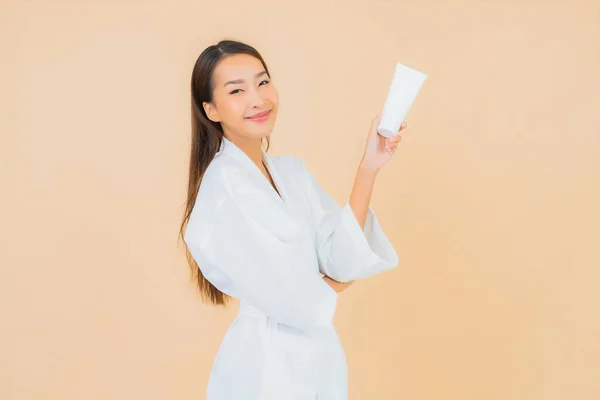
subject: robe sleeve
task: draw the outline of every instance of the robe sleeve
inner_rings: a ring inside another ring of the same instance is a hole
[[[317,266],[309,264],[317,262],[314,254],[308,258],[305,243],[302,247],[296,241],[285,242],[270,233],[236,203],[241,200],[234,197],[223,185],[208,181],[199,191],[184,237],[186,243],[205,278],[221,291],[256,307],[275,320],[303,329],[331,325],[336,308],[338,295],[320,276]]]
[[[322,273],[339,282],[345,282],[369,277],[397,267],[399,260],[396,252],[383,230],[378,219],[373,210],[369,206],[363,231],[347,200],[341,207],[320,184],[299,158],[299,163],[307,182],[307,192],[312,211],[313,225],[315,229],[315,244],[319,262],[319,268]]]

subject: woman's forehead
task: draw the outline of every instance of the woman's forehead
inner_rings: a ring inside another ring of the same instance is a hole
[[[237,54],[225,58],[218,64],[214,72],[215,80],[216,84],[222,87],[229,81],[237,80],[241,79],[246,81],[255,79],[257,74],[265,70],[260,61],[254,57],[244,54]]]

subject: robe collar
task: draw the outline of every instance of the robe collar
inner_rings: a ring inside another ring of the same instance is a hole
[[[274,165],[273,159],[261,146],[262,158],[279,192],[279,194],[275,190],[268,179],[264,176],[262,172],[258,167],[246,153],[234,143],[223,135],[223,138],[219,152],[220,153],[226,154],[236,161],[239,166],[247,173],[255,184],[265,193],[280,207],[286,210],[288,201],[287,194],[282,179]]]
[[[223,153],[235,162],[236,168],[234,173],[226,175],[232,189],[239,200],[238,205],[243,211],[269,232],[282,241],[287,242],[295,242],[302,239],[300,226],[294,219],[289,196],[281,176],[278,172],[272,157],[263,149],[261,149],[264,162],[281,196],[275,190],[268,179],[264,176],[259,168],[244,151],[227,138],[223,137],[220,149],[217,154]]]

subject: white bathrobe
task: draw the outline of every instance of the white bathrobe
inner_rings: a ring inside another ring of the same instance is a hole
[[[347,365],[341,343],[332,323],[339,295],[321,278],[321,273],[341,282],[369,277],[396,267],[398,262],[397,254],[383,231],[373,210],[369,209],[363,232],[347,201],[342,207],[322,188],[300,159],[294,156],[271,156],[263,150],[263,158],[281,196],[246,154],[230,140],[224,138],[220,150],[205,172],[185,233],[184,239],[204,276],[221,291],[240,300],[239,313],[226,333],[213,364],[207,391],[206,400],[347,400]]]

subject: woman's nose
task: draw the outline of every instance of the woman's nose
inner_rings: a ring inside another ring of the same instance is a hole
[[[262,108],[265,102],[264,98],[263,97],[257,90],[254,90],[250,92],[249,99],[249,106],[252,107]]]

